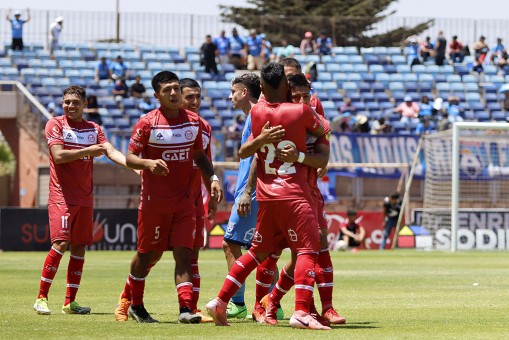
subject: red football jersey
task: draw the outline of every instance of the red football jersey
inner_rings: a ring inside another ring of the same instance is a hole
[[[73,205],[93,207],[93,157],[85,157],[81,159],[66,163],[56,164],[50,151],[50,172],[49,195],[48,203],[63,203]],[[84,120],[78,123],[68,120],[65,115],[52,118],[46,125],[45,130],[46,137],[49,149],[54,145],[63,145],[65,150],[80,149],[96,144],[100,144],[108,142],[100,126],[95,123]]]
[[[163,159],[167,164],[170,173],[166,176],[156,176],[148,170],[142,171],[142,184],[140,209],[149,207],[165,211],[169,205],[178,205],[185,196],[192,195],[191,187],[192,179],[194,150],[199,150],[203,149],[201,125],[198,115],[188,110],[180,109],[178,117],[174,118],[167,118],[160,110],[156,109],[141,117],[134,127],[129,146],[131,152],[146,159]]]
[[[324,115],[324,110],[322,105],[319,99],[315,96],[311,96],[310,102],[310,106],[314,109],[316,113],[323,117]]]
[[[329,140],[330,134],[330,126],[326,119],[322,116],[320,116],[324,129],[325,134],[321,137],[317,137],[312,135],[308,133],[307,136],[307,154],[314,154],[316,145],[323,144],[329,146],[330,144]],[[308,174],[308,184],[312,187],[317,188],[317,181],[318,177],[317,172],[318,169],[310,167]]]
[[[193,161],[193,184],[192,184],[194,192],[193,194],[197,204],[196,209],[197,213],[196,216],[203,216],[205,211],[204,210],[204,206],[198,201],[202,200],[202,178],[201,171]],[[211,150],[210,146],[212,133],[210,124],[206,120],[199,116],[202,127],[202,138],[203,148],[209,160],[212,162]]]
[[[258,156],[257,167],[257,201],[272,200],[289,200],[298,198],[309,197],[309,189],[307,185],[308,167],[300,163],[287,163],[279,161],[275,156],[276,148],[282,148],[288,144],[294,145],[300,152],[306,152],[306,131],[312,131],[318,128],[320,121],[311,108],[304,104],[262,102],[255,105],[252,109],[252,137],[257,138],[267,121],[273,126],[282,125],[285,130],[284,140],[279,142],[262,146],[257,152]]]

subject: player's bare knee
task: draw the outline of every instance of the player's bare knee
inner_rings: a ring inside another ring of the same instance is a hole
[[[52,247],[54,248],[61,253],[64,253],[67,249],[69,242],[67,241],[61,240],[63,241],[56,241],[52,243]]]

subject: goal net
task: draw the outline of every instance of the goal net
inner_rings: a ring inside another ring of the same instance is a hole
[[[416,222],[426,228],[432,236],[434,249],[457,250],[480,249],[484,250],[495,249],[509,249],[509,212],[509,124],[501,123],[479,123],[465,122],[454,124],[453,129],[443,132],[424,136],[424,149],[426,166],[423,209],[415,211],[414,216]]]

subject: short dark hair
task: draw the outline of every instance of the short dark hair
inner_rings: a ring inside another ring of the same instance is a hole
[[[398,192],[394,192],[390,194],[390,198],[397,199],[400,197],[399,193]]]
[[[311,86],[304,74],[300,73],[292,75],[291,75],[286,79],[288,79],[288,83],[290,88],[300,87],[304,87],[311,88]]]
[[[179,83],[180,85],[180,89],[182,90],[185,88],[198,88],[201,92],[201,88],[198,82],[193,79],[189,78],[182,78],[184,79],[180,79]]]
[[[281,83],[281,81],[285,79],[284,67],[282,64],[274,62],[269,62],[262,67],[261,74],[261,79],[273,89],[278,89]]]
[[[155,92],[159,92],[162,83],[163,84],[167,83],[177,80],[175,81],[179,82],[179,80],[178,76],[174,73],[170,71],[161,71],[154,76],[151,82],[152,88],[153,88]]]
[[[347,216],[355,216],[357,215],[357,211],[354,209],[348,209],[347,212]]]
[[[236,84],[241,84],[245,87],[247,88],[249,95],[253,98],[258,99],[260,96],[261,92],[260,81],[260,77],[255,73],[245,73],[240,76],[234,78],[231,83],[232,86]]]
[[[284,66],[294,67],[300,72],[302,72],[302,68],[300,62],[294,58],[288,57],[287,57],[280,60],[279,63],[280,64]]]
[[[86,91],[83,87],[75,85],[72,85],[64,89],[63,94],[64,96],[69,94],[72,95],[77,95],[82,101],[86,100]]]

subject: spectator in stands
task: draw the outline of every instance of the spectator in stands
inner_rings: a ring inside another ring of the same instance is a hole
[[[460,107],[459,104],[459,98],[453,96],[448,99],[449,104],[447,110],[448,115],[448,119],[451,123],[464,121],[461,115],[462,115],[464,111],[464,108]]]
[[[96,82],[99,82],[99,80],[103,80],[112,79],[112,73],[110,65],[110,61],[105,58],[107,57],[101,57],[101,59],[96,66],[95,70],[95,74],[94,78]]]
[[[333,46],[331,38],[326,35],[326,32],[322,31],[317,39],[317,42],[318,52],[320,56],[327,55],[332,55],[332,50]]]
[[[434,101],[433,103],[432,114],[435,116],[440,116],[445,112],[443,103],[443,99],[441,97],[437,97]]]
[[[463,45],[458,39],[456,35],[452,37],[452,40],[449,46],[450,50],[449,54],[450,58],[453,63],[462,63],[464,58]]]
[[[489,47],[488,46],[485,42],[485,37],[481,36],[478,41],[475,42],[472,46],[472,47],[474,51],[474,56],[476,60],[478,59],[481,64],[483,63],[489,51]]]
[[[399,105],[394,111],[401,114],[401,122],[406,123],[412,122],[415,123],[419,122],[418,116],[420,111],[419,105],[413,101],[412,96],[408,95],[404,97],[404,102]]]
[[[264,33],[262,33],[260,34],[262,49],[261,55],[264,59],[264,63],[266,63],[270,61],[272,53],[272,45],[270,41],[266,38],[266,34]]]
[[[502,38],[497,38],[497,43],[492,47],[491,52],[492,53],[491,58],[491,62],[495,65],[497,65],[497,60],[505,49],[504,45],[502,43]]]
[[[124,61],[121,55],[118,55],[115,61],[111,63],[110,67],[111,71],[111,75],[112,79],[117,80],[121,79],[125,80],[129,79],[129,73],[130,71],[128,66]]]
[[[100,125],[102,125],[102,120],[101,116],[99,112],[99,107],[97,97],[94,95],[91,95],[87,96],[87,104],[85,109],[84,107],[84,112],[86,113],[87,119],[88,121],[92,121]]]
[[[63,26],[63,18],[64,17],[60,16],[55,19],[55,21],[50,25],[49,30],[49,37],[50,41],[49,43],[50,51],[50,55],[52,59],[54,59],[54,55],[53,54],[55,49],[58,48],[60,36]]]
[[[249,35],[246,39],[246,47],[247,61],[248,65],[247,66],[248,70],[252,71],[257,70],[261,70],[261,69],[265,62],[265,60],[261,53],[262,53],[262,39],[257,34],[256,28],[249,31]]]
[[[442,66],[444,61],[446,57],[446,53],[447,41],[443,33],[443,31],[440,31],[435,44],[435,55],[436,53],[435,60],[435,64],[439,66]]]
[[[370,127],[368,117],[363,114],[357,114],[357,115],[351,118],[351,123],[353,120],[352,132],[361,133],[369,133],[371,129]]]
[[[149,96],[145,96],[143,99],[143,100],[139,105],[139,109],[145,114],[155,109],[156,107],[156,105],[152,102],[150,97]]]
[[[278,62],[282,59],[286,58],[287,57],[293,58],[295,53],[295,47],[291,45],[289,45],[286,39],[282,39],[281,41],[281,45],[277,51],[275,57],[275,61]]]
[[[508,65],[509,65],[509,56],[507,50],[503,49],[496,61],[496,65],[502,70]]]
[[[55,110],[56,106],[55,102],[51,101],[47,104],[47,106],[46,108],[52,117],[56,116],[56,114]]]
[[[442,115],[441,119],[439,120],[437,125],[437,129],[439,132],[442,131],[449,129],[450,129],[451,125],[451,122],[449,121],[447,112],[444,112]]]
[[[245,65],[245,43],[243,39],[239,36],[236,28],[232,28],[232,35],[230,38],[230,63],[234,65],[236,69],[243,69]]]
[[[484,69],[483,64],[478,57],[476,57],[472,67],[472,71],[476,72],[480,74],[484,72]]]
[[[201,55],[201,60],[200,62],[202,66],[205,66],[205,73],[211,73],[217,75],[218,73],[216,58],[219,54],[217,46],[212,40],[211,36],[207,34],[205,41],[202,45],[200,49]]]
[[[315,40],[314,41],[312,32],[309,31],[304,34],[304,39],[302,39],[300,46],[302,56],[303,55],[309,55],[316,54],[317,50],[317,44]]]
[[[337,247],[338,249],[345,250],[348,248],[353,248],[352,250],[356,248],[364,245],[366,233],[364,228],[361,224],[356,221],[357,217],[357,213],[356,210],[350,209],[347,212],[347,221],[341,224],[339,239],[341,239],[337,242],[341,241]]]
[[[433,108],[428,97],[429,96],[423,95],[419,104],[420,109],[419,112],[419,116],[422,117],[432,117],[433,113],[432,112]]]
[[[431,117],[429,116],[422,116],[418,119],[420,120],[416,127],[415,134],[419,135],[432,133],[433,132],[433,128],[431,125]]]
[[[426,36],[425,41],[423,41],[420,45],[420,55],[422,59],[423,62],[427,62],[430,58],[435,56],[435,47],[431,40],[430,36]]]
[[[378,135],[392,132],[392,128],[390,124],[386,122],[385,118],[384,117],[380,117],[379,119],[373,121],[371,125],[371,134]]]
[[[230,39],[226,37],[225,32],[225,30],[222,30],[219,36],[214,38],[213,42],[216,44],[218,51],[218,56],[219,64],[222,65],[226,64],[230,62],[229,58],[230,52]]]
[[[412,36],[407,39],[406,47],[406,51],[407,61],[408,65],[412,66],[421,64],[421,62],[419,58],[420,54],[420,47],[416,36]]]
[[[144,95],[146,91],[146,89],[144,85],[141,81],[141,76],[137,75],[133,84],[131,85],[130,90],[130,96],[136,98],[142,98]]]
[[[27,18],[22,20],[21,15],[21,11],[15,10],[13,14],[14,17],[11,17],[11,9],[9,9],[6,16],[6,20],[10,22],[11,26],[12,34],[12,43],[11,48],[16,51],[17,50],[21,51],[24,47],[23,40],[23,25],[28,22],[29,22],[31,18],[29,9],[27,7],[26,13],[27,11]]]
[[[112,93],[118,106],[120,107],[120,103],[123,99],[128,97],[129,95],[129,89],[124,79],[118,79],[115,84],[112,90]]]

